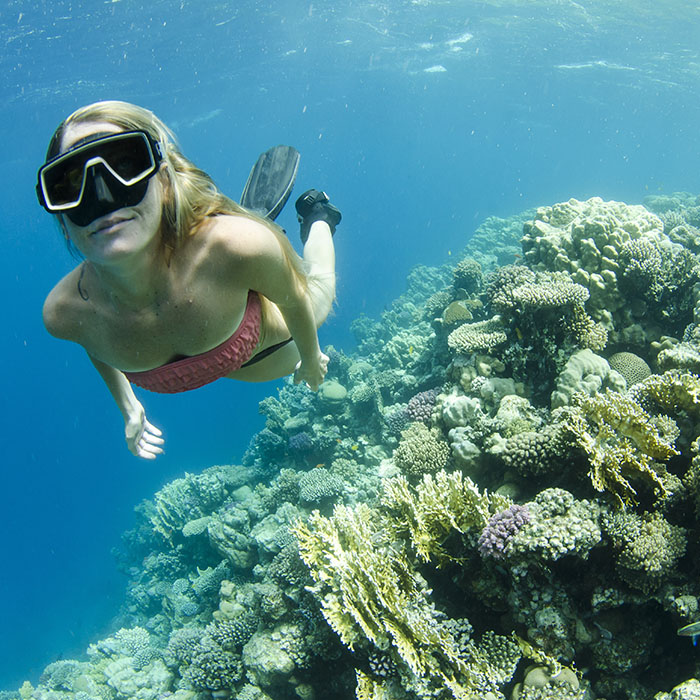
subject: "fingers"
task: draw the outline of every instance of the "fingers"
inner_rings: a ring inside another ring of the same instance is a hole
[[[144,432],[151,433],[155,436],[161,437],[162,431],[155,426],[151,424],[148,420],[144,420]]]
[[[137,456],[142,458],[151,460],[155,459],[158,455],[163,454],[164,450],[161,446],[164,442],[164,440],[144,433],[137,446]]]
[[[153,460],[165,451],[161,447],[165,442],[162,436],[162,431],[144,418],[143,419],[140,435],[131,438],[127,437],[127,441],[130,450],[134,455],[147,460]]]

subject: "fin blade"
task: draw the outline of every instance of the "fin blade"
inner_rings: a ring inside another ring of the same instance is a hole
[[[240,202],[242,206],[262,216],[274,220],[279,214],[290,196],[297,174],[300,158],[299,152],[291,146],[278,145],[261,154],[251,171],[243,191]]]

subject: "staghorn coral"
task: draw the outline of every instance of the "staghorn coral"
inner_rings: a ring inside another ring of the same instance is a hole
[[[575,395],[571,406],[562,409],[562,428],[588,457],[590,468],[589,475],[595,490],[609,493],[618,505],[635,504],[637,493],[630,480],[640,481],[652,487],[658,495],[666,495],[668,491],[664,478],[665,470],[658,462],[666,462],[670,457],[679,453],[673,445],[678,434],[674,421],[655,421],[631,396],[608,392],[590,397],[579,394]]]
[[[450,457],[450,450],[449,445],[441,436],[438,430],[428,428],[422,423],[413,423],[401,433],[401,440],[394,454],[394,461],[397,467],[404,473],[413,478],[419,478],[426,473],[435,473],[446,466]]]

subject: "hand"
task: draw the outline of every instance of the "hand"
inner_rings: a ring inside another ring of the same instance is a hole
[[[158,455],[163,453],[162,445],[164,444],[164,440],[161,436],[162,432],[147,420],[145,414],[143,407],[139,405],[139,411],[126,422],[125,433],[127,444],[129,449],[134,455],[142,458],[151,460],[155,459]]]
[[[318,359],[318,362],[315,367],[311,367],[302,361],[297,363],[294,374],[294,383],[297,384],[303,381],[308,385],[311,390],[317,391],[320,384],[323,382],[327,372],[329,357],[321,352]]]

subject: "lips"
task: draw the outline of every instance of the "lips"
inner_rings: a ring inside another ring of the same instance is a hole
[[[110,217],[100,222],[96,228],[91,234],[92,235],[105,231],[120,223],[130,220],[131,217],[125,217],[119,216],[117,217]]]

